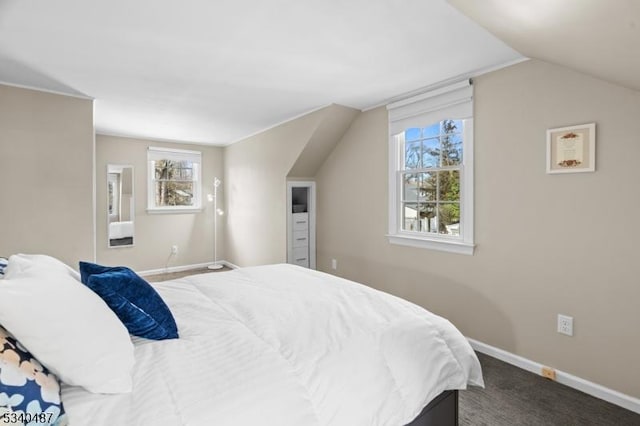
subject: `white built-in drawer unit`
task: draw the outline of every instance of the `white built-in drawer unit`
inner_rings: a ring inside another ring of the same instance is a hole
[[[316,269],[315,224],[315,183],[310,181],[287,181],[287,262],[293,264],[304,267]]]
[[[304,247],[298,247],[293,249],[293,263],[299,266],[309,267],[309,250],[308,245]]]
[[[299,230],[293,232],[293,246],[294,248],[301,247],[308,247],[309,245],[309,234],[308,230]]]
[[[309,214],[307,213],[293,213],[292,216],[293,223],[292,226],[294,232],[297,231],[308,230],[309,226]]]
[[[305,212],[306,213],[292,213],[292,219],[293,239],[292,243],[293,249],[293,263],[300,266],[309,267],[309,214]]]

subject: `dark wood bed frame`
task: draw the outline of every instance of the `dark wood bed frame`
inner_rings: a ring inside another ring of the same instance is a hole
[[[443,392],[429,403],[415,419],[406,426],[458,426],[458,390],[452,390]]]

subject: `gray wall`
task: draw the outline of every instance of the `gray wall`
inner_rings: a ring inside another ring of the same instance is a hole
[[[18,252],[47,254],[57,257],[76,268],[79,259],[94,260],[93,167],[94,138],[93,125],[93,101],[14,87],[0,85],[0,181],[3,185],[0,200],[0,256],[7,256]]]
[[[286,216],[286,181],[300,179],[311,180],[359,112],[355,109],[333,104],[250,137],[225,148],[225,190],[229,214],[227,219],[226,238],[228,260],[239,266],[247,266],[285,262],[287,253]]]
[[[223,179],[223,157],[222,148],[209,146],[160,142],[102,135],[96,135],[96,180],[97,258],[98,262],[111,265],[126,265],[139,271],[160,269],[166,267],[183,266],[211,262],[213,258],[213,203],[207,201],[207,194],[212,194],[214,176]],[[147,214],[147,150],[148,146],[154,146],[201,151],[203,166],[202,211],[197,213],[167,214]],[[133,247],[107,248],[107,166],[109,163],[134,166],[135,234]],[[218,225],[218,259],[224,259],[224,238],[223,233],[225,216],[219,216]],[[177,255],[169,258],[172,245],[178,245],[179,251]],[[219,193],[218,208],[224,208],[224,193]]]
[[[286,177],[304,147],[309,140],[323,115],[321,110],[236,143],[225,148],[225,167],[224,178],[225,198],[228,209],[226,233],[226,252],[228,260],[237,265],[246,266],[286,262]]]
[[[380,108],[361,114],[316,175],[318,202],[318,268],[330,272],[330,259],[338,259],[338,274],[406,298],[450,319],[464,334],[472,338],[603,385],[640,398],[640,369],[636,368],[640,353],[638,331],[640,324],[640,264],[635,243],[640,237],[640,199],[637,184],[640,180],[640,93],[544,62],[530,61],[482,76],[475,80],[475,223],[477,248],[474,257],[393,245],[387,242],[387,166],[388,146],[386,109]],[[545,173],[546,128],[597,122],[597,172],[549,176]],[[563,313],[574,317],[574,337],[567,337],[556,333],[556,314]],[[366,159],[367,167],[357,167]]]

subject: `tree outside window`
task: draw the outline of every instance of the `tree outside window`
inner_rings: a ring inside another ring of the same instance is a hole
[[[463,151],[462,120],[444,120],[427,127],[407,129],[404,134],[404,163],[402,168],[403,190],[403,230],[425,233],[431,233],[455,236],[460,234],[460,173]]]

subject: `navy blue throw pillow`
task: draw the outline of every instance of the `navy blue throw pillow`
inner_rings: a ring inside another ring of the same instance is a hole
[[[177,325],[168,307],[153,287],[127,267],[108,267],[86,262],[80,262],[81,281],[101,297],[120,319],[132,335],[157,340],[178,338]]]

